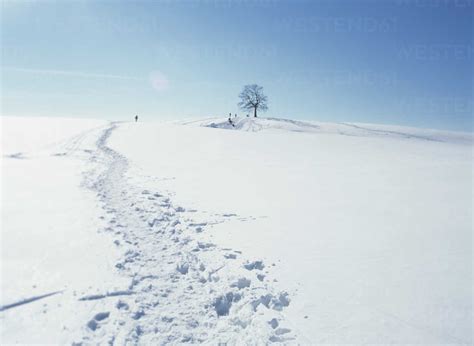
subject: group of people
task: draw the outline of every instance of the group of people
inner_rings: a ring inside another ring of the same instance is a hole
[[[232,120],[232,113],[229,113],[228,121],[234,128],[235,126],[235,125],[233,121]],[[234,114],[234,118],[238,117],[237,116],[237,114]],[[246,117],[249,117],[249,114],[247,114]]]
[[[228,121],[234,128],[235,126],[235,125],[232,120],[232,115],[230,112],[229,115]],[[234,118],[238,117],[237,116],[237,114],[234,114]]]

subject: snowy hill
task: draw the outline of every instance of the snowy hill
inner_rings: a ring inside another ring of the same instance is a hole
[[[365,124],[334,124],[276,119],[237,118],[233,127],[223,117],[171,123],[125,123],[52,119],[2,118],[2,235],[0,317],[1,343],[117,344],[210,343],[250,344],[283,343],[298,344],[472,344],[472,134]]]
[[[349,123],[329,123],[310,121],[302,121],[278,118],[267,118],[237,117],[232,119],[232,124],[228,122],[228,118],[209,118],[196,120],[180,121],[180,124],[232,130],[236,130],[254,132],[264,131],[268,132],[275,131],[287,131],[308,133],[331,134],[337,134],[351,136],[372,136],[402,138],[410,138],[435,141],[452,142],[471,144],[474,138],[472,133],[468,133],[425,129],[421,129],[401,126]]]

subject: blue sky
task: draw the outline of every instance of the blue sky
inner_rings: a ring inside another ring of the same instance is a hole
[[[384,123],[472,131],[472,78],[473,0],[270,0],[82,1],[2,1],[2,115],[79,116],[123,120],[130,119],[137,113],[144,120],[225,115],[229,112],[243,114],[236,106],[242,85],[256,83],[262,85],[269,99],[269,116],[326,121]]]

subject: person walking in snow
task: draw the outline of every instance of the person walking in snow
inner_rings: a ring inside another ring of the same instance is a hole
[[[135,118],[135,122],[139,121],[138,120],[138,115],[136,115]]]

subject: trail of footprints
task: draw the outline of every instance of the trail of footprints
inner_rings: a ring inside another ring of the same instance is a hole
[[[99,139],[96,152],[91,153],[92,168],[85,176],[86,185],[96,191],[105,212],[103,218],[107,225],[104,230],[114,236],[114,243],[124,254],[115,265],[116,270],[129,279],[129,285],[122,290],[82,296],[80,300],[87,301],[103,299],[114,299],[114,308],[109,311],[96,311],[85,325],[82,338],[75,343],[144,344],[221,342],[226,343],[258,343],[294,341],[291,329],[285,327],[285,321],[282,312],[290,303],[289,295],[285,292],[274,293],[266,282],[265,276],[267,269],[262,261],[246,262],[239,251],[220,248],[213,244],[197,240],[196,235],[209,227],[208,223],[193,221],[190,213],[180,206],[174,206],[169,198],[155,191],[145,190],[131,183],[132,178],[127,175],[129,169],[127,159],[105,145],[115,126],[111,126]]]

